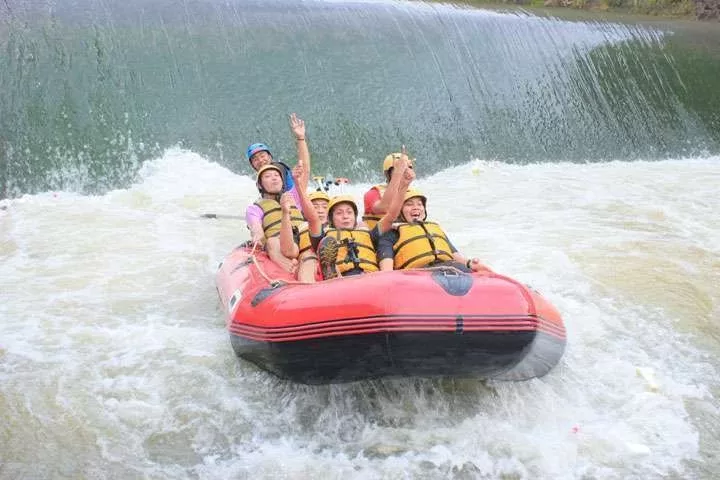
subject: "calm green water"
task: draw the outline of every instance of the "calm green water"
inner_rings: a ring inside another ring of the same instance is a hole
[[[317,171],[348,175],[365,181],[374,178],[381,157],[406,143],[427,174],[480,157],[513,163],[657,159],[702,156],[720,151],[720,101],[715,93],[720,83],[720,59],[666,27],[559,20],[446,7],[435,4],[188,0],[181,3],[169,2],[77,0],[65,3],[9,0],[0,5],[0,182],[5,196],[59,189],[98,193],[130,184],[144,160],[156,157],[167,148],[178,144],[239,172],[248,171],[243,149],[252,141],[266,141],[280,158],[293,155],[286,117],[293,110],[306,119]]]

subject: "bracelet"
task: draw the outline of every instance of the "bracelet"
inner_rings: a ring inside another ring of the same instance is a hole
[[[472,262],[472,259],[468,259],[466,263],[466,267],[469,269]]]
[[[305,137],[301,137],[303,138],[296,138],[296,141],[305,141]]]

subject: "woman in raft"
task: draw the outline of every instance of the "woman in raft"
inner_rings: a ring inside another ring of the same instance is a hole
[[[404,195],[399,221],[393,225],[393,228],[385,232],[378,241],[378,258],[380,267],[382,271],[442,266],[451,266],[465,272],[471,272],[492,271],[476,258],[468,259],[457,251],[445,232],[436,222],[427,221],[427,197],[417,190],[408,190]]]

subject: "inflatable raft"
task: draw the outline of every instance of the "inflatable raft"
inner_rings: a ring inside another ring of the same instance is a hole
[[[265,255],[244,245],[231,252],[220,265],[216,277],[218,293],[225,310],[232,347],[238,356],[282,378],[306,384],[340,383],[387,376],[492,378],[506,380],[523,380],[545,375],[557,364],[563,354],[566,338],[565,329],[558,311],[536,291],[508,277],[493,273],[469,274],[450,268],[380,272],[307,284],[299,284]]]

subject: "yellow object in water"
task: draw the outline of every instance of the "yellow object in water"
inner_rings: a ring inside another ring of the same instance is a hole
[[[637,375],[643,378],[647,383],[649,390],[655,392],[659,390],[659,386],[656,380],[654,375],[654,371],[652,368],[644,367],[636,367],[636,371]]]

